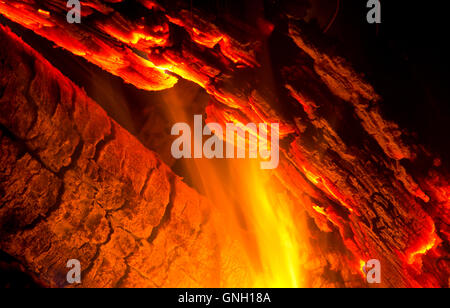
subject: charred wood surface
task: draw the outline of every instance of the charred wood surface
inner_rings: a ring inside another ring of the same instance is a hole
[[[109,118],[101,108],[47,62],[7,29],[1,28],[0,39],[4,47],[0,53],[1,68],[0,129],[1,154],[0,185],[0,249],[18,260],[46,286],[66,286],[66,264],[69,259],[81,260],[83,287],[106,287],[219,286],[218,273],[219,262],[214,235],[209,222],[209,207],[206,200],[188,187],[163,164],[157,156]],[[195,268],[189,264],[199,264]]]

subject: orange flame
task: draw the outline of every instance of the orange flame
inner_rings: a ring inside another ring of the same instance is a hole
[[[183,161],[195,184],[204,188],[206,195],[214,206],[214,212],[220,213],[220,220],[215,222],[221,243],[233,242],[233,249],[224,249],[222,259],[227,260],[240,260],[240,271],[222,275],[223,279],[222,287],[307,287],[307,279],[304,266],[311,250],[308,244],[308,240],[305,224],[301,222],[304,217],[301,210],[297,208],[295,200],[290,197],[280,182],[276,181],[272,171],[261,170],[259,160],[239,159],[216,160],[200,159]],[[180,108],[186,98],[175,95],[167,95],[166,99],[168,112],[175,122],[184,122],[189,123],[190,116]],[[239,250],[239,256],[233,255]]]

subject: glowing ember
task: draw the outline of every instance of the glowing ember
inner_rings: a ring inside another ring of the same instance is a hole
[[[38,9],[38,12],[41,14],[45,15],[50,16],[50,12],[40,9]]]

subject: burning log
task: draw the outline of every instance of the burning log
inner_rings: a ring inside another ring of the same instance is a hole
[[[4,47],[0,53],[1,73],[0,81],[1,165],[0,249],[18,260],[46,286],[66,286],[66,264],[69,259],[79,259],[83,270],[81,287],[177,286],[219,286],[217,271],[219,264],[214,234],[209,218],[210,209],[205,199],[189,188],[160,161],[157,155],[146,149],[133,137],[115,122],[81,90],[11,32],[1,27],[0,38]],[[192,263],[201,264],[201,267],[187,267]]]
[[[311,235],[314,241],[336,230],[344,247],[339,252],[328,250],[325,243],[318,243],[318,252],[348,286],[354,274],[360,274],[360,262],[375,258],[383,262],[384,286],[447,286],[450,271],[448,261],[449,233],[448,172],[435,154],[430,153],[413,138],[410,133],[383,115],[382,99],[375,89],[309,25],[297,20],[296,16],[286,16],[287,29],[281,30],[271,22],[262,19],[256,25],[240,24],[249,34],[243,37],[202,10],[187,11],[180,1],[173,10],[165,1],[143,1],[131,2],[143,16],[129,16],[126,10],[100,1],[86,1],[89,8],[84,14],[85,21],[80,25],[70,25],[65,20],[65,10],[60,1],[16,1],[0,2],[1,14],[141,89],[156,90],[171,88],[180,78],[192,81],[206,90],[211,95],[211,103],[206,109],[209,122],[228,123],[279,123],[282,153],[279,167],[274,173],[280,183],[297,201],[297,206],[307,211],[312,220]],[[47,130],[44,122],[61,113],[52,91],[37,91],[43,93],[39,100],[51,116],[44,119],[33,105],[2,106],[2,125],[32,152],[30,159],[22,162],[29,173],[39,164],[49,169],[31,178],[50,178],[55,191],[61,190],[69,176],[77,182],[86,177],[98,185],[99,168],[112,175],[119,174],[126,183],[126,196],[119,194],[116,201],[121,202],[131,194],[140,194],[143,189],[162,185],[168,192],[173,190],[174,176],[154,159],[135,162],[121,168],[107,162],[141,154],[131,145],[137,143],[113,122],[99,126],[107,129],[94,136],[88,135],[92,130],[82,120],[78,125],[75,111],[65,116],[64,122],[82,126],[74,130],[60,124],[60,130]],[[135,213],[139,223],[114,211],[124,211],[123,204],[96,210],[111,218],[110,227],[117,223],[120,228],[140,238],[148,238],[163,216],[170,194],[159,195],[159,205],[149,212],[138,206],[145,213]],[[289,55],[274,67],[279,78],[274,85],[264,80],[264,46],[269,35],[282,36],[280,49],[289,51]],[[63,200],[59,193],[49,192],[41,197],[48,201],[39,203],[44,213],[55,211],[44,206]],[[29,213],[18,206],[17,213],[24,216],[23,225],[35,221],[41,214]],[[160,172],[155,183],[146,183],[152,178],[148,171],[136,166],[149,165]],[[14,250],[5,244],[8,252],[17,257],[27,256],[27,252]],[[127,263],[126,272],[149,277]],[[85,111],[89,118],[98,117],[105,121],[106,115]],[[112,238],[97,240],[100,248]],[[152,223],[150,227],[144,228],[143,217]],[[57,84],[44,82],[44,86],[58,88]],[[94,160],[94,166],[85,162],[87,157]],[[73,167],[81,168],[78,173],[72,174]],[[91,244],[86,241],[80,247],[88,248]],[[29,84],[31,78],[24,78],[23,84]],[[59,132],[40,135],[40,131]],[[72,193],[71,198],[78,200],[77,194]],[[29,90],[40,86],[32,83]],[[64,121],[57,117],[55,125]],[[15,143],[10,137],[4,142]],[[9,161],[18,159],[15,153]],[[56,281],[52,275],[47,281]],[[230,24],[239,23],[231,18]],[[90,125],[100,125],[94,120]],[[56,148],[50,144],[62,144]],[[131,3],[124,0],[116,3]]]

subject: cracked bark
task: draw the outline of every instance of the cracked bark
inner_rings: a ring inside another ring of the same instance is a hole
[[[208,206],[201,196],[187,187],[150,151],[108,117],[106,113],[52,66],[7,29],[0,28],[0,39],[5,46],[0,53],[1,66],[0,88],[3,94],[1,98],[0,134],[1,152],[0,186],[2,190],[0,213],[1,229],[0,249],[21,262],[30,272],[38,275],[46,286],[66,286],[66,262],[70,259],[80,259],[83,269],[83,287],[113,287],[169,285],[174,281],[183,286],[218,286],[218,276],[206,277],[192,267],[192,272],[184,273],[180,269],[187,263],[203,264],[212,274],[218,266],[218,258],[214,244],[214,233],[207,223],[202,232],[203,238],[196,237],[200,224],[196,219],[201,219],[202,223],[208,219]],[[168,277],[165,282],[154,275],[135,275],[149,268]],[[187,201],[196,205],[192,212],[177,216],[180,207],[184,208]],[[158,252],[157,259],[140,254],[142,247]],[[183,244],[179,241],[195,241],[196,246]],[[183,253],[172,255],[174,245]],[[170,260],[170,267],[164,260]],[[202,253],[195,252],[201,247]]]

